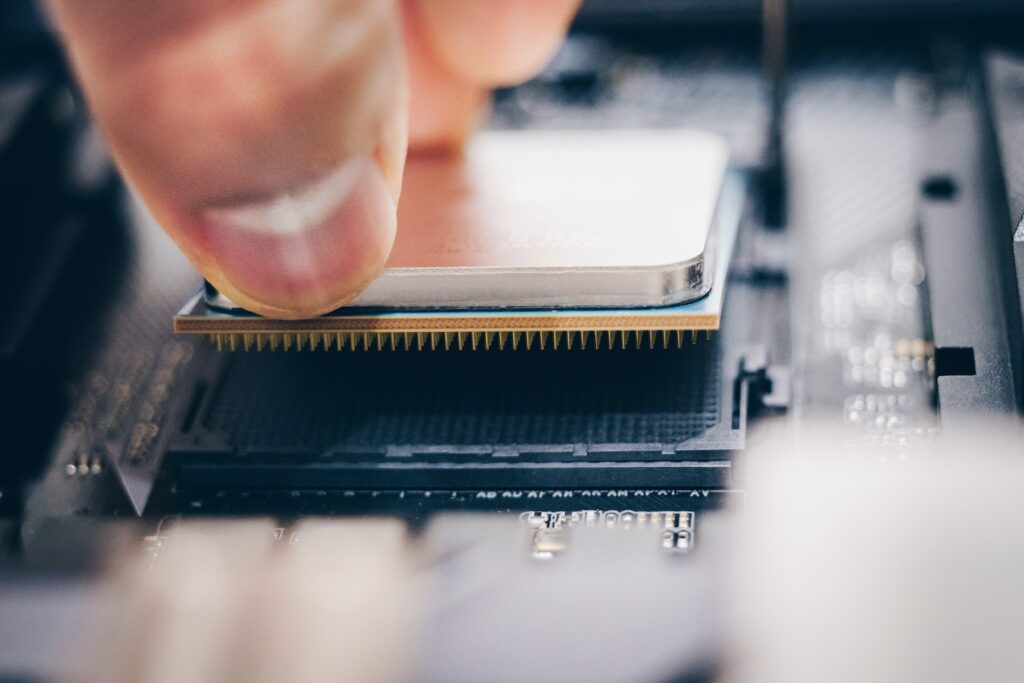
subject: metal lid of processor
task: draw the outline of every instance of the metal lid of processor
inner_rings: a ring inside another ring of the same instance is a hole
[[[709,252],[719,198],[729,162],[728,146],[721,137],[697,130],[662,129],[654,130],[486,131],[476,137],[462,156],[434,155],[409,157],[398,212],[398,234],[384,272],[347,306],[394,309],[652,307],[688,302],[708,294],[713,283]],[[212,305],[230,305],[221,295]]]

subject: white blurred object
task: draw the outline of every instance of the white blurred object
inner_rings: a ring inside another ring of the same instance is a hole
[[[726,679],[738,681],[836,682],[849,681],[1019,681],[1024,673],[1024,447],[1016,426],[978,424],[971,438],[940,439],[914,462],[882,464],[868,454],[845,453],[834,432],[803,436],[797,449],[783,438],[748,456],[743,484],[749,492],[733,570],[733,642]]]
[[[105,586],[105,619],[94,621],[91,633],[79,639],[80,652],[68,652],[63,680],[146,683],[175,682],[352,681],[372,683],[407,679],[418,611],[404,526],[395,520],[309,520],[303,522],[283,540],[271,521],[231,522],[191,521],[177,525],[144,556],[124,560]]]

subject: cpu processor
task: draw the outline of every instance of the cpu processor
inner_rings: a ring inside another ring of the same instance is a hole
[[[743,203],[743,178],[730,167],[727,143],[713,134],[688,130],[600,131],[496,131],[480,134],[462,155],[413,156],[407,166],[399,208],[397,242],[382,274],[345,307],[322,317],[301,321],[274,320],[247,313],[210,287],[190,301],[174,320],[177,332],[204,334],[230,348],[499,348],[524,346],[665,344],[682,342],[685,332],[717,330],[727,267]]]

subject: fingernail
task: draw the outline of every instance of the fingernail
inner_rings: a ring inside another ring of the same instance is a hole
[[[263,201],[210,208],[202,213],[201,222],[213,255],[230,284],[246,297],[277,313],[318,314],[340,305],[357,294],[382,268],[392,245],[395,229],[395,204],[378,165],[368,156],[349,159],[337,169],[309,185]]]

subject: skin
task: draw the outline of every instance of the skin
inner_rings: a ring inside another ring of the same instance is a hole
[[[150,0],[51,0],[50,8],[92,110],[127,181],[200,272],[224,293],[251,311],[284,319],[321,315],[349,301],[381,271],[395,238],[395,211],[407,152],[456,150],[486,115],[489,89],[526,80],[544,65],[558,46],[580,0]]]

